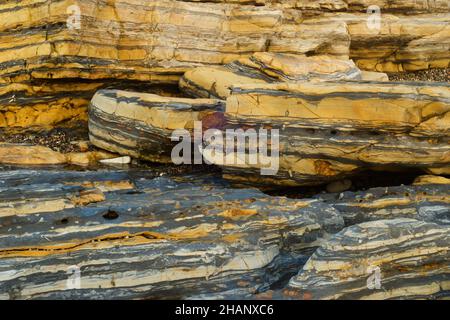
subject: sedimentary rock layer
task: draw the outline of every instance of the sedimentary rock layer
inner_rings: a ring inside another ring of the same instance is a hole
[[[350,57],[354,60],[361,69],[384,72],[398,72],[422,70],[432,68],[448,68],[450,64],[450,8],[447,13],[435,14],[423,14],[411,16],[403,15],[396,16],[383,13],[372,19],[366,14],[328,14],[318,19],[311,19],[310,23],[315,20],[318,24],[326,17],[328,21],[345,22],[348,26],[348,31],[351,37]]]
[[[0,61],[2,77],[16,81],[28,78],[45,78],[130,79],[157,82],[177,82],[180,75],[190,67],[205,64],[223,64],[258,51],[314,53],[348,56],[349,39],[344,23],[320,24],[291,24],[282,10],[264,7],[203,3],[183,2],[170,0],[124,1],[119,0],[106,2],[81,0],[75,2],[79,9],[81,27],[70,25],[71,12],[67,10],[74,1],[29,1],[16,5],[5,4],[0,14],[0,47],[2,54]]]
[[[326,234],[338,232],[343,226],[343,220],[335,209],[316,200],[299,201],[267,196],[257,190],[223,188],[213,184],[198,186],[187,183],[177,183],[167,178],[145,179],[146,172],[135,173],[135,179],[127,172],[63,172],[1,171],[0,205],[0,298],[6,299],[75,298],[181,298],[193,295],[216,295],[222,292],[249,295],[265,288],[281,277],[285,251],[309,254]],[[69,287],[72,283],[71,270],[80,272],[80,289]]]
[[[0,127],[10,127],[52,126],[68,120],[87,120],[87,107],[92,97],[98,89],[109,87],[120,87],[124,89],[132,90],[137,86],[141,92],[157,93],[161,95],[166,95],[177,96],[179,93],[171,86],[158,86],[132,81],[122,82],[114,80],[96,81],[84,81],[80,79],[60,79],[56,80],[29,81],[18,83],[0,83]]]
[[[226,178],[256,182],[258,180],[287,185],[318,183],[325,181],[334,180],[364,168],[385,167],[391,170],[397,168],[437,168],[448,167],[450,160],[449,133],[450,88],[447,84],[366,82],[355,83],[349,82],[324,82],[322,83],[243,85],[239,88],[234,88],[232,94],[227,100],[226,116],[227,120],[227,128],[270,128],[279,130],[279,172],[273,176],[260,176],[256,174],[263,165],[261,160],[257,163],[245,162],[245,166],[237,166],[231,162],[223,163]],[[243,155],[236,151],[229,156],[237,159]],[[248,148],[244,151],[249,154]]]
[[[203,2],[232,3],[259,5],[266,5],[276,7],[301,9],[307,15],[319,15],[325,12],[335,11],[338,12],[344,11],[353,12],[373,12],[369,9],[375,10],[374,6],[379,7],[381,12],[392,12],[405,14],[432,13],[449,12],[450,8],[447,0],[420,1],[416,0],[184,0],[182,1]]]
[[[356,224],[375,220],[401,218],[410,218],[430,222],[435,222],[444,225],[450,225],[450,199],[449,184],[450,180],[444,177],[432,176],[423,176],[418,178],[414,185],[406,186],[396,186],[372,188],[365,191],[353,192],[345,192],[337,194],[321,194],[316,197],[329,204],[340,212],[345,221],[346,226],[350,226]]]
[[[0,126],[14,126],[51,125],[74,117],[85,118],[88,101],[99,87],[105,87],[107,83],[115,82],[117,88],[126,89],[131,80],[145,84],[169,84],[176,85],[184,72],[196,66],[219,65],[262,51],[314,54],[327,54],[348,59],[350,39],[344,22],[318,24],[298,23],[297,18],[281,9],[237,4],[184,2],[172,0],[157,0],[73,1],[69,0],[55,1],[28,0],[17,3],[2,3],[0,7]],[[53,84],[42,83],[43,80],[51,80]]]
[[[90,141],[96,146],[106,150],[143,159],[152,161],[170,163],[172,149],[178,143],[170,139],[175,131],[183,129],[192,132],[196,121],[202,121],[204,126],[209,125],[213,128],[217,119],[221,122],[223,118],[224,102],[219,100],[205,99],[190,99],[163,97],[156,95],[114,90],[99,90],[92,99],[89,109],[89,131]]]
[[[82,165],[95,164],[98,160],[110,159],[116,157],[112,154],[107,152],[101,151],[77,152],[61,153],[44,146],[21,144],[0,143],[0,164],[19,165],[43,165],[70,164]]]
[[[21,127],[53,125],[65,120],[74,119],[87,120],[86,114],[87,108],[90,98],[102,84],[100,83],[76,83],[78,82],[66,83],[18,83],[0,84],[0,127]]]
[[[450,285],[450,226],[404,218],[403,219],[381,220],[360,224],[344,229],[319,248],[308,261],[298,275],[291,279],[288,286],[284,291],[284,296],[289,298],[310,299],[390,299],[443,298],[448,297]]]
[[[327,56],[320,56],[308,57],[299,55],[287,54],[261,53],[254,54],[248,58],[243,58],[221,67],[202,67],[196,68],[185,73],[181,79],[179,84],[182,91],[194,97],[217,98],[224,99],[230,95],[232,86],[239,86],[245,84],[260,84],[278,82],[292,82],[313,80],[318,81],[361,80],[362,76],[361,72],[351,60],[346,60],[331,58]]]

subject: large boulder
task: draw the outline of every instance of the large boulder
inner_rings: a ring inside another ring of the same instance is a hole
[[[194,185],[190,183],[177,183],[167,178],[149,179],[144,172],[132,174],[127,172],[19,171],[1,171],[0,206],[0,299],[123,298],[181,298],[202,294],[209,296],[225,292],[248,297],[286,276],[284,268],[291,263],[285,257],[294,254],[303,262],[328,233],[335,233],[343,228],[343,220],[335,209],[317,200],[290,200],[283,197],[270,197],[254,189],[231,189],[212,184]],[[79,271],[80,288],[71,287],[71,272]]]
[[[215,149],[223,150],[224,157],[209,157],[209,161],[224,166],[224,177],[243,182],[288,185],[300,185],[319,184],[327,181],[336,180],[362,169],[373,168],[389,168],[389,170],[415,168],[423,169],[448,167],[450,161],[449,136],[450,86],[442,83],[338,82],[323,82],[319,83],[287,83],[252,85],[244,85],[234,88],[231,95],[227,100],[226,111],[227,129],[251,129],[267,128],[279,130],[279,147],[274,150],[279,150],[279,169],[276,175],[260,175],[265,159],[259,155],[257,163],[246,160],[243,164],[237,161],[254,150],[248,146],[240,151],[226,149],[226,141]]]
[[[362,74],[352,61],[332,58],[327,56],[318,56],[310,57],[298,55],[269,53],[262,52],[253,54],[250,58],[243,58],[221,67],[202,67],[196,68],[185,73],[180,81],[180,87],[182,91],[192,96],[197,97],[217,98],[226,99],[231,93],[231,87],[247,84],[259,84],[279,82],[318,81],[361,80]]]

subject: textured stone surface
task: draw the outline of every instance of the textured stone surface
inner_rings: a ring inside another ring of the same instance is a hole
[[[365,11],[371,6],[379,6],[383,12],[392,12],[410,14],[436,12],[448,12],[450,8],[447,0],[435,0],[431,1],[411,0],[189,0],[187,1],[200,2],[233,3],[257,5],[270,5],[276,7],[300,9],[308,15],[319,15],[331,11],[356,11],[358,12]]]
[[[116,156],[107,152],[101,151],[79,152],[61,153],[44,146],[21,144],[0,143],[0,164],[19,165],[46,165],[69,164],[86,165],[98,162],[98,160],[112,158]]]
[[[419,177],[414,184],[409,186],[395,186],[372,188],[364,191],[352,192],[346,192],[334,194],[319,194],[316,198],[329,204],[341,213],[347,227],[356,224],[365,222],[385,219],[408,218],[443,224],[450,224],[450,204],[449,179],[442,177],[438,177],[422,176],[419,180]]]
[[[4,51],[1,60],[3,77],[18,78],[45,78],[130,79],[151,81],[176,82],[183,71],[190,67],[201,64],[223,64],[258,51],[288,52],[293,51],[300,53],[320,51],[326,53],[347,56],[349,39],[344,23],[317,25],[308,23],[297,25],[287,18],[282,10],[264,7],[244,6],[229,4],[195,3],[168,0],[126,1],[117,0],[106,2],[77,1],[81,14],[81,28],[69,30],[66,25],[67,16],[66,9],[74,2],[70,1],[51,2],[41,1],[27,1],[34,6],[13,6],[6,3],[0,15],[1,44]],[[201,27],[193,28],[200,21]],[[46,25],[45,29],[37,28]]]
[[[137,86],[140,91],[162,95],[167,95],[176,96],[177,92],[172,87],[160,86],[153,86],[152,84],[130,81],[125,83],[116,80],[110,81],[88,81],[84,82],[80,79],[75,80],[60,79],[55,81],[41,80],[36,80],[17,83],[10,83],[0,84],[0,128],[27,127],[51,127],[62,123],[69,120],[87,120],[87,107],[92,97],[97,90],[106,87],[119,87],[132,90]],[[3,78],[0,75],[0,82]]]
[[[450,282],[450,224],[445,225],[403,218],[404,219],[381,220],[359,224],[345,229],[333,237],[316,251],[297,275],[291,279],[288,286],[283,292],[285,297],[289,298],[310,299],[394,299],[441,298],[448,297]],[[376,285],[376,267],[379,271],[379,289]]]
[[[428,1],[346,0],[283,1],[237,0],[198,1],[152,0],[73,1],[69,0],[56,1],[28,0],[18,3],[6,2],[0,5],[0,127],[11,126],[53,125],[72,118],[86,119],[86,106],[96,89],[110,87],[126,89],[131,81],[144,85],[153,84],[176,85],[185,72],[199,66],[207,67],[218,66],[248,57],[257,52],[285,53],[311,56],[325,55],[344,60],[351,56],[361,69],[386,72],[408,71],[448,67],[450,59],[449,9],[447,0]],[[380,31],[369,28],[367,23],[371,13],[364,13],[372,5],[380,6],[382,14]],[[72,18],[68,7],[75,4],[80,8],[80,28],[69,28],[66,22]],[[211,77],[222,76],[211,70]],[[234,84],[242,84],[239,79],[233,78]],[[287,72],[282,65],[282,73]]]
[[[354,59],[360,69],[384,72],[413,71],[434,68],[448,68],[450,64],[450,8],[447,13],[435,14],[423,14],[414,16],[382,14],[380,21],[380,27],[368,24],[368,14],[340,14],[326,15],[329,21],[344,22],[348,25],[348,29],[351,39],[350,58]],[[321,17],[317,20],[318,24],[325,17]]]
[[[219,100],[205,99],[191,99],[163,97],[156,95],[114,90],[99,90],[92,99],[89,110],[89,134],[91,143],[103,149],[122,154],[157,162],[171,163],[171,150],[177,142],[171,142],[171,136],[175,129],[185,129],[193,132],[195,121],[203,121],[205,125],[209,122],[214,122],[217,113],[223,119],[224,102]]]
[[[314,80],[318,81],[359,80],[363,79],[360,71],[351,60],[347,60],[337,59],[326,56],[320,56],[308,57],[299,55],[287,54],[261,53],[256,53],[248,58],[243,58],[221,67],[200,67],[187,72],[183,76],[180,81],[180,89],[186,93],[195,97],[212,97],[224,99],[230,95],[232,86],[238,86],[246,84],[260,84],[278,82],[290,82]]]
[[[180,298],[196,295],[216,295],[224,292],[247,296],[267,287],[284,275],[283,271],[290,263],[283,252],[308,255],[328,233],[335,233],[343,227],[343,220],[335,209],[317,200],[297,201],[279,197],[270,197],[254,189],[230,189],[211,184],[195,185],[188,183],[176,183],[168,178],[146,179],[144,171],[133,176],[125,172],[25,171],[1,171],[0,207],[0,297],[4,299],[73,298]],[[74,265],[80,267],[81,289],[74,290],[67,289],[68,267]]]
[[[168,0],[126,1],[45,1],[29,0],[16,5],[5,3],[0,6],[0,51],[0,126],[13,126],[52,125],[71,118],[86,119],[86,107],[95,90],[104,87],[127,89],[134,81],[141,92],[149,84],[177,84],[181,75],[190,68],[202,65],[219,65],[262,51],[328,54],[348,58],[350,40],[344,23],[319,24],[297,23],[296,18],[280,9],[269,7],[244,6],[240,4],[198,3]],[[66,25],[70,14],[67,10],[74,3],[80,8],[80,29],[71,29]],[[203,22],[200,28],[191,28],[199,22]]]
[[[233,93],[227,100],[226,116],[228,128],[258,128],[262,126],[280,130],[280,169],[276,176],[258,176],[262,163],[252,165],[248,161],[246,166],[236,166],[225,164],[225,177],[241,181],[256,182],[266,182],[270,184],[297,185],[319,183],[340,178],[363,168],[383,167],[392,169],[399,168],[448,168],[450,152],[449,147],[449,128],[450,88],[447,84],[366,82],[357,83],[347,82],[327,82],[323,83],[244,85],[233,89]]]

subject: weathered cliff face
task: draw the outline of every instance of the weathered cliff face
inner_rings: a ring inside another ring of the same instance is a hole
[[[23,126],[52,124],[75,117],[85,118],[87,101],[98,88],[112,85],[123,90],[129,81],[145,84],[176,84],[185,71],[200,66],[223,65],[259,52],[287,53],[301,55],[325,55],[341,59],[352,58],[361,69],[385,72],[448,67],[450,42],[448,1],[344,1],[340,0],[320,1],[248,1],[244,0],[204,1],[146,0],[74,1],[29,0],[18,3],[1,3],[0,8],[0,67],[0,126]],[[370,5],[378,5],[381,9],[380,28],[369,23],[372,13],[365,12]],[[78,30],[74,16],[80,11]],[[67,9],[72,5],[77,6],[75,12]],[[21,86],[9,86],[18,82]]]
[[[301,201],[270,197],[254,189],[231,189],[205,183],[201,186],[188,183],[177,183],[167,178],[146,179],[144,171],[135,178],[127,172],[25,171],[2,172],[1,179],[9,187],[0,189],[0,271],[0,299],[105,298],[109,299],[130,298],[185,298],[191,295],[205,294],[210,296],[224,292],[248,296],[267,287],[282,276],[286,252],[290,251],[299,256],[307,256],[328,233],[334,233],[343,228],[343,221],[336,210],[327,204],[312,199]],[[67,267],[74,265],[80,268],[82,289],[67,288]],[[17,191],[23,195],[23,199],[17,199]],[[19,228],[5,232],[14,225]]]
[[[9,6],[0,14],[0,30],[5,31],[0,39],[4,50],[1,61],[3,78],[8,77],[12,80],[29,77],[41,79],[81,78],[88,79],[132,79],[156,82],[176,82],[181,74],[190,67],[203,64],[223,64],[254,52],[266,51],[308,53],[320,52],[340,56],[348,56],[349,37],[344,23],[340,22],[322,25],[303,23],[294,25],[294,20],[281,10],[267,7],[244,6],[229,4],[198,3],[164,0],[152,1],[93,1],[52,1],[38,2],[31,6]],[[66,10],[72,3],[80,7],[80,29],[69,29],[66,23],[67,17]]]

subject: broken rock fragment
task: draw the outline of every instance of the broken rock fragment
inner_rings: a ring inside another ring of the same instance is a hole
[[[247,84],[261,84],[277,82],[287,82],[306,81],[313,80],[318,81],[361,80],[361,72],[351,60],[344,60],[326,56],[316,56],[310,57],[299,55],[261,52],[257,52],[248,58],[243,58],[221,67],[200,67],[186,72],[180,81],[180,88],[186,93],[196,97],[211,97],[225,99],[231,94],[231,87],[236,87]]]

